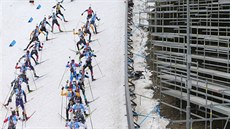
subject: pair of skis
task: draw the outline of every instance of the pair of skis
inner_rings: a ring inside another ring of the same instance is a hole
[[[91,116],[93,112],[95,112],[97,108],[96,108],[90,112],[87,116],[84,117],[87,118]],[[66,121],[65,117],[59,113],[58,114],[62,119]]]

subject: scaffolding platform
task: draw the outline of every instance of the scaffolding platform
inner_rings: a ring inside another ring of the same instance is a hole
[[[191,103],[193,103],[197,105],[203,106],[208,105],[207,108],[211,109],[209,110],[213,110],[215,111],[223,114],[229,116],[230,114],[230,107],[224,106],[216,106],[221,103],[217,103],[213,101],[207,100],[203,98],[192,95],[190,95],[190,99]],[[185,101],[187,100],[187,93],[182,92],[175,90],[173,90],[169,89],[171,90],[166,90],[162,91],[162,93],[167,95],[172,96],[176,98],[181,99]],[[212,107],[211,106],[211,105],[216,105]]]
[[[155,6],[151,10],[140,12],[140,14],[147,13],[149,17],[139,19],[139,26],[144,27],[148,27],[150,31],[150,36],[149,43],[151,43],[150,55],[152,63],[151,68],[154,68],[153,82],[161,88],[160,92],[176,98],[186,100],[188,96],[186,90],[188,90],[187,86],[187,82],[191,82],[191,103],[198,107],[205,105],[206,99],[209,104],[214,104],[213,110],[216,112],[215,116],[220,118],[219,113],[223,115],[230,114],[230,106],[222,105],[230,102],[230,0],[150,0],[146,0],[146,5],[150,3]],[[174,105],[164,100],[164,96],[161,95],[161,101],[164,105],[175,108],[181,112],[184,109],[178,105]],[[207,114],[202,116],[199,109],[191,112],[192,115],[198,118],[198,116],[207,118]],[[226,125],[217,128],[226,128]],[[179,97],[182,92],[183,98]],[[206,95],[207,99],[201,97]],[[208,128],[206,124],[204,128]],[[226,123],[229,121],[226,118]],[[211,123],[214,121],[208,121]]]

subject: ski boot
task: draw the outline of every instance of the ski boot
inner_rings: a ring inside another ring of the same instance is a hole
[[[93,75],[92,77],[92,81],[95,81],[97,79],[94,79]]]
[[[27,88],[29,93],[33,91],[32,90],[31,91],[29,85],[27,85]]]
[[[6,107],[8,106],[11,101],[12,103],[11,95],[10,98],[8,100],[6,104],[3,105]]]
[[[86,98],[85,101],[86,106],[89,106],[89,103]]]
[[[16,115],[19,116],[19,112],[17,108],[16,111]]]
[[[36,74],[37,73],[34,73],[34,77],[39,78],[38,74],[37,76]]]
[[[23,111],[22,113],[23,117],[22,121],[26,121],[30,118],[28,118],[26,113]]]
[[[86,117],[88,117],[90,115],[88,114],[84,111],[85,118]]]

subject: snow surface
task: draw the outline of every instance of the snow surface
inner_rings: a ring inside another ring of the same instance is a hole
[[[133,18],[134,24],[132,27],[133,29],[133,33],[132,31],[133,37],[132,36],[133,42],[134,51],[133,49],[134,56],[133,58],[134,60],[134,70],[137,71],[143,71],[144,76],[145,77],[135,81],[136,88],[135,91],[137,93],[137,97],[135,100],[136,104],[137,102],[136,113],[141,114],[136,121],[143,129],[165,129],[169,122],[168,120],[158,115],[157,114],[156,107],[159,103],[158,100],[152,99],[154,92],[152,89],[145,89],[148,87],[153,87],[153,84],[150,78],[152,72],[147,69],[147,65],[145,57],[148,54],[144,51],[147,49],[146,44],[148,33],[147,31],[142,29],[138,27],[140,17],[143,18],[147,18],[147,14],[146,13],[139,15],[139,13],[136,13]],[[146,5],[145,1],[141,0],[134,0],[134,7],[133,12],[141,12],[145,9]],[[142,25],[144,23],[149,23],[145,20],[141,20]]]
[[[102,20],[99,22],[98,31],[103,31],[97,35],[92,35],[92,39],[98,39],[98,42],[93,42],[91,46],[96,52],[97,57],[95,62],[93,62],[94,68],[94,76],[99,79],[93,82],[90,79],[90,83],[93,94],[92,96],[87,80],[86,85],[86,93],[88,101],[98,97],[101,97],[89,105],[91,110],[96,109],[91,116],[94,129],[123,129],[128,128],[127,125],[125,101],[124,78],[124,57],[125,9],[125,4],[123,0],[76,0],[70,3],[69,0],[65,0],[62,5],[65,7],[66,11],[62,11],[66,19],[70,21],[66,23],[59,21],[62,29],[68,31],[79,28],[86,19],[86,14],[83,16],[79,15],[91,5],[92,9],[97,12],[98,17]],[[69,69],[64,75],[64,79],[61,81],[62,76],[65,70],[65,66],[70,57],[78,59],[73,52],[68,49],[75,49],[75,45],[74,38],[77,42],[78,37],[73,36],[72,32],[68,32],[53,34],[50,31],[49,38],[56,38],[49,41],[45,41],[45,36],[41,34],[39,37],[44,43],[44,49],[40,55],[41,61],[46,60],[48,61],[34,67],[38,75],[48,74],[46,76],[33,82],[32,72],[28,71],[30,88],[33,89],[39,88],[37,90],[27,95],[27,100],[34,98],[25,105],[28,116],[34,111],[37,112],[26,122],[26,126],[22,127],[22,122],[18,122],[17,129],[24,128],[31,129],[40,128],[44,129],[49,128],[55,129],[60,128],[64,128],[65,123],[57,113],[61,113],[61,107],[62,97],[60,96],[61,88],[58,84],[64,85],[66,80],[69,79]],[[29,34],[42,19],[52,13],[52,7],[56,4],[56,0],[35,0],[35,5],[28,4],[28,0],[24,1],[20,0],[13,0],[11,1],[1,1],[2,7],[0,11],[4,17],[1,21],[1,36],[0,65],[1,71],[0,88],[0,102],[4,103],[6,97],[10,89],[10,83],[16,76],[14,67],[19,58],[24,54],[23,50],[29,42]],[[1,107],[1,111],[0,120],[3,121],[4,118],[10,114],[4,107]],[[62,115],[65,116],[66,99],[64,97],[63,106],[63,111]],[[14,47],[9,47],[9,45],[12,40],[18,41]],[[15,107],[14,99],[10,104],[10,107],[16,108]],[[90,120],[88,117],[87,122],[88,127],[91,128]],[[32,23],[27,22],[31,16],[34,19]],[[41,9],[37,10],[36,8],[38,4],[41,4]],[[26,86],[24,85],[23,89],[27,92]],[[58,31],[56,25],[54,31]],[[102,75],[100,71],[99,66],[102,72]],[[0,125],[2,128],[2,121]],[[50,30],[49,26],[46,27]]]

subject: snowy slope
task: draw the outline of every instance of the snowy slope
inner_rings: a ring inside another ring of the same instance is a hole
[[[93,61],[95,78],[99,78],[95,82],[90,81],[94,98],[101,97],[89,105],[91,110],[96,108],[95,112],[91,115],[94,128],[103,129],[120,129],[127,128],[124,91],[123,83],[124,81],[124,74],[123,70],[124,64],[124,29],[125,5],[122,0],[105,1],[99,0],[77,0],[71,3],[67,0],[66,1],[62,4],[66,9],[66,11],[62,11],[69,22],[65,23],[63,21],[59,21],[62,29],[68,31],[79,28],[86,19],[86,13],[83,17],[80,14],[91,5],[93,10],[96,11],[101,20],[98,29],[101,33],[97,35],[92,35],[92,39],[98,39],[99,42],[93,42],[91,46],[96,52],[97,58],[96,57],[97,63]],[[35,111],[37,112],[34,115],[26,124],[26,128],[64,128],[64,122],[58,114],[61,113],[61,106],[62,98],[60,95],[59,83],[65,70],[65,66],[71,55],[72,58],[76,57],[74,53],[68,49],[75,49],[74,39],[78,40],[78,38],[73,36],[71,32],[53,34],[49,32],[49,37],[54,39],[46,42],[44,35],[40,35],[40,40],[44,41],[44,49],[40,57],[42,61],[47,59],[47,61],[35,67],[37,74],[42,75],[47,74],[43,78],[37,79],[34,84],[32,75],[30,71],[26,72],[30,79],[29,83],[32,90],[38,88],[37,90],[27,95],[28,100],[32,98],[34,99],[26,104],[26,110],[28,115]],[[15,71],[14,67],[17,61],[23,54],[23,50],[29,42],[29,34],[39,22],[43,19],[44,15],[48,15],[52,13],[51,7],[55,5],[57,1],[53,0],[46,3],[46,0],[34,1],[36,2],[34,6],[28,3],[28,1],[15,0],[11,1],[2,1],[2,14],[4,18],[2,20],[1,35],[1,56],[0,60],[5,63],[0,64],[2,76],[1,85],[0,102],[3,103],[10,88],[10,83],[15,77]],[[89,86],[86,87],[87,100],[93,100]],[[69,79],[69,70],[64,74],[64,78],[60,84],[64,85],[66,80]],[[1,121],[5,116],[7,111],[5,108],[1,108]],[[18,43],[13,47],[8,47],[9,43],[14,39]],[[65,116],[66,99],[64,97],[63,106],[63,115]],[[35,20],[31,23],[26,23],[31,16]],[[43,6],[38,11],[36,7],[39,3]],[[87,122],[88,127],[92,126],[88,117]],[[18,128],[22,128],[21,122],[18,122]],[[9,105],[14,108],[14,101]],[[24,85],[23,89],[27,92],[27,89]],[[58,31],[56,26],[54,31]],[[102,73],[102,75],[99,69],[100,66]]]

